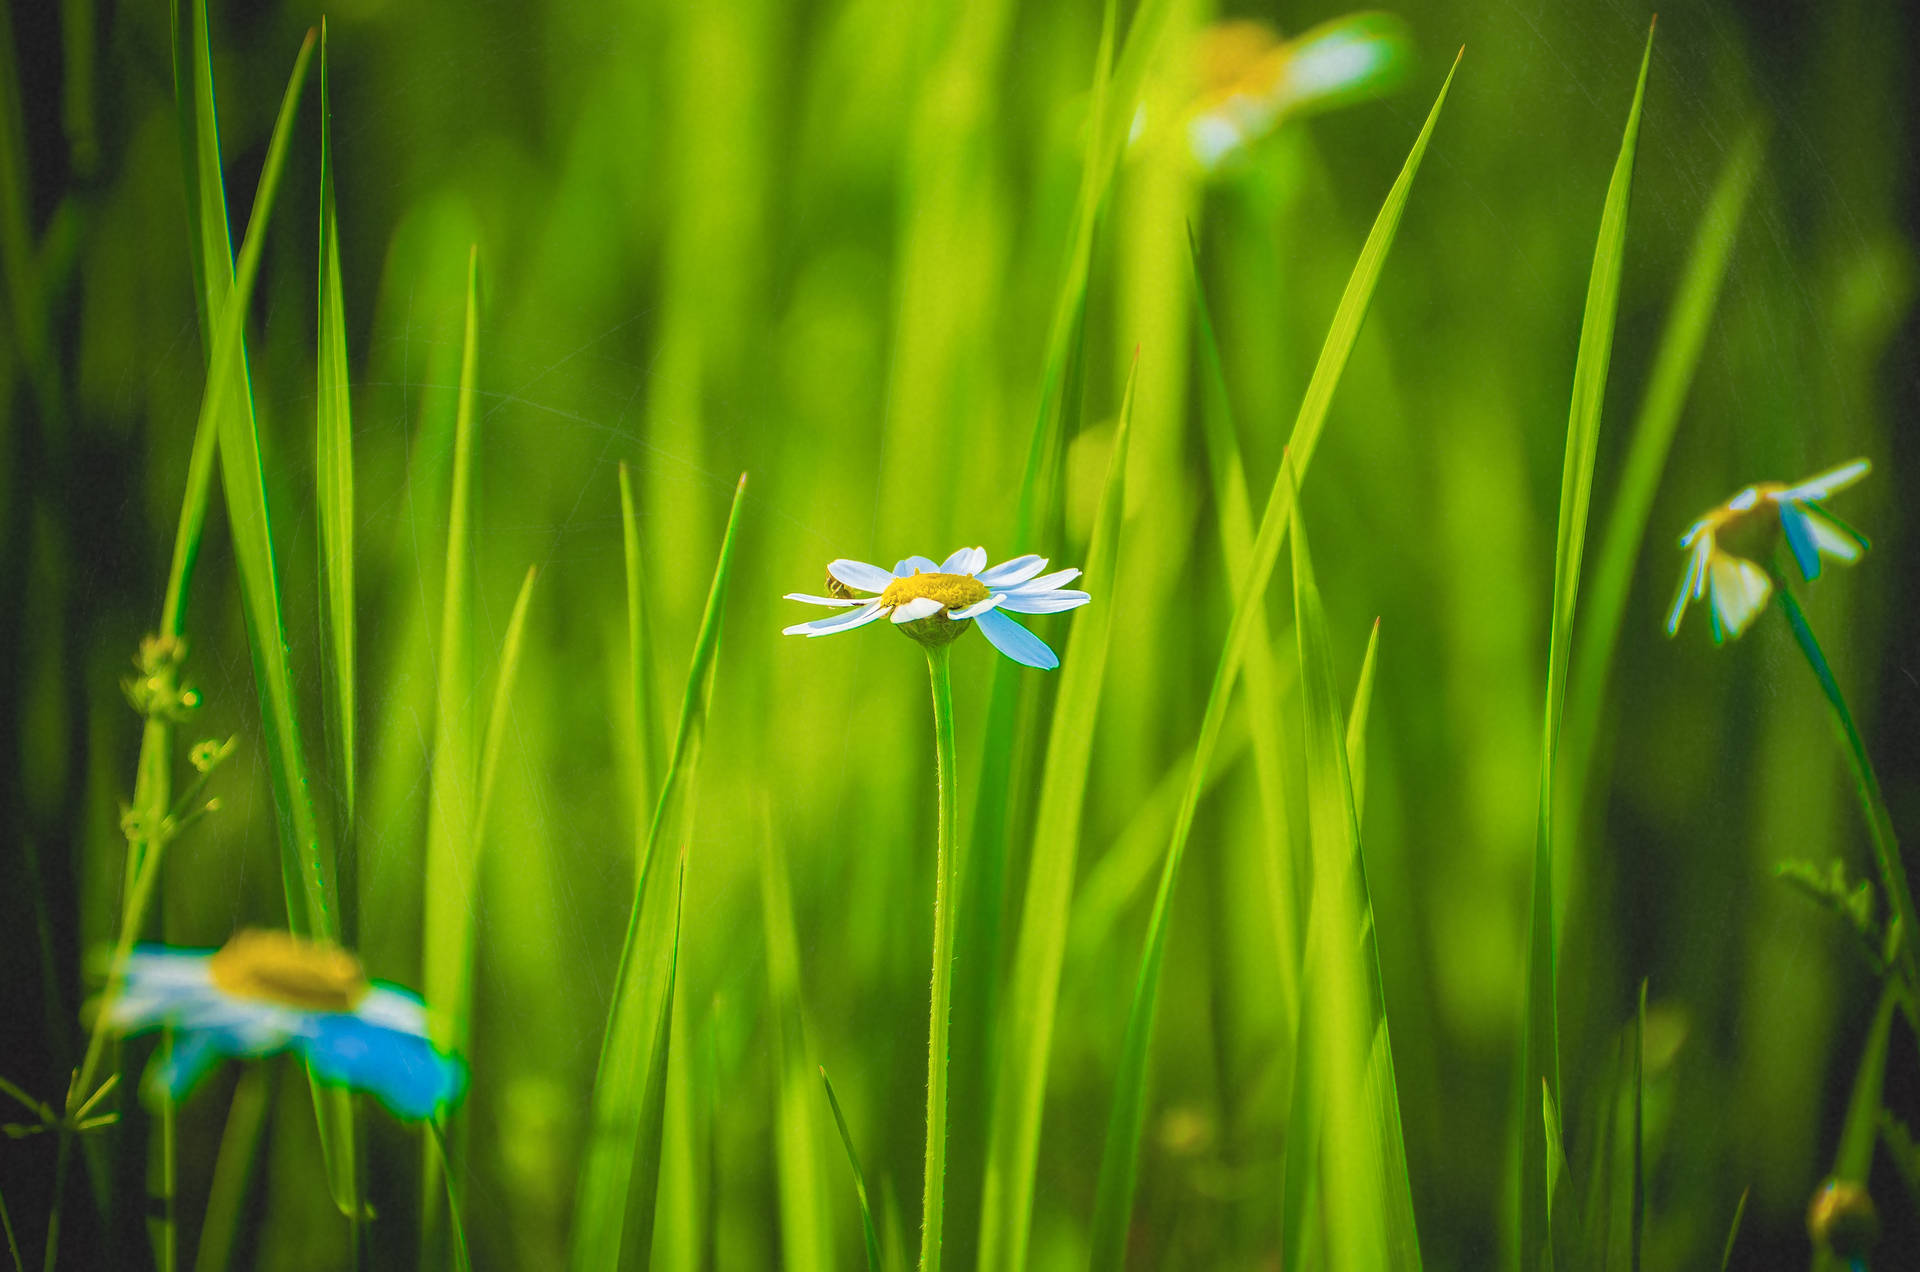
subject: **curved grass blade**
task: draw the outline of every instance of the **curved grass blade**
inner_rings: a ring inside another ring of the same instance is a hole
[[[320,88],[321,110],[319,259],[316,373],[316,477],[321,549],[321,590],[326,641],[322,658],[330,764],[344,940],[354,945],[353,902],[357,895],[355,839],[357,754],[354,505],[353,443],[343,301],[331,148],[327,64],[327,26],[323,17],[320,29]]]
[[[864,1177],[850,1131],[824,1066],[819,1066],[819,1072],[853,1175],[862,1221],[868,1272],[878,1272],[883,1264]]]
[[[1346,726],[1345,744],[1357,831],[1364,827],[1364,799],[1367,763],[1367,733],[1370,714],[1380,635],[1380,621],[1377,617],[1371,629],[1360,673],[1353,696]]]
[[[1047,1073],[1067,936],[1089,765],[1117,597],[1099,595],[1076,624],[1064,662],[1050,729],[1023,908],[1002,1027],[1004,1031],[994,1085],[980,1228],[980,1261],[984,1267],[1025,1267]],[[1115,578],[1135,380],[1130,371],[1092,534],[1085,575],[1098,585]]]
[[[468,1033],[473,957],[473,899],[476,894],[478,861],[473,831],[477,751],[469,704],[473,683],[469,596],[475,379],[477,372],[477,249],[470,249],[464,332],[456,414],[436,687],[436,704],[424,894],[423,939],[423,980],[426,998],[434,1010],[435,1041],[444,1048],[462,1050]]]
[[[1516,1250],[1524,1267],[1552,1267],[1551,1228],[1546,1194],[1546,1143],[1543,1121],[1531,1116],[1532,1092],[1544,1082],[1556,1110],[1564,1103],[1559,1071],[1556,984],[1557,944],[1553,887],[1556,763],[1596,450],[1617,309],[1635,157],[1653,36],[1650,28],[1623,137],[1606,196],[1588,286],[1575,369],[1563,467],[1556,542],[1554,590],[1542,738],[1541,774],[1532,885],[1526,1001],[1522,1037],[1520,1140]]]
[[[1724,166],[1694,237],[1633,427],[1632,440],[1614,506],[1601,543],[1573,647],[1582,652],[1569,680],[1567,709],[1561,744],[1566,756],[1562,832],[1577,836],[1610,669],[1637,559],[1660,478],[1699,361],[1762,156],[1762,133],[1757,125],[1747,131]]]
[[[1744,1189],[1738,1202],[1729,1229],[1723,1250],[1720,1272],[1728,1272],[1742,1223],[1750,1192],[1750,1188]]]
[[[652,1226],[685,866],[692,832],[698,762],[713,689],[727,583],[744,504],[745,474],[737,486],[695,647],[672,754],[653,817],[646,857],[640,870],[595,1081],[588,1138],[579,1183],[569,1265],[578,1272],[620,1267],[622,1248],[644,1254],[651,1249]]]
[[[1103,1154],[1091,1238],[1090,1267],[1121,1267],[1137,1175],[1140,1132],[1145,1117],[1147,1060],[1174,888],[1207,770],[1212,761],[1257,607],[1261,606],[1292,512],[1294,487],[1288,460],[1283,462],[1262,517],[1209,696],[1156,897],[1129,1018]],[[1458,64],[1457,58],[1402,170],[1388,194],[1348,282],[1296,418],[1289,453],[1302,475],[1320,434],[1333,393],[1353,347]]]
[[[486,839],[496,775],[508,725],[519,661],[524,642],[524,631],[538,568],[530,565],[515,600],[503,639],[490,711],[481,751],[473,829],[476,842],[476,854]]]
[[[763,808],[761,843],[761,896],[775,1062],[778,1066],[776,1125],[782,1266],[798,1272],[833,1267],[833,1236],[824,1183],[820,1176],[814,1115],[816,1102],[809,1089],[799,950],[785,856],[775,837],[769,811]]]
[[[1172,8],[1168,0],[1142,0],[1115,57],[1119,6],[1106,0],[1095,60],[1087,140],[1064,272],[1051,317],[1037,410],[1017,506],[1013,542],[1027,546],[1047,539],[1060,514],[1060,470],[1068,441],[1079,431],[1083,406],[1086,304],[1095,235],[1148,68]],[[987,1107],[995,1060],[1006,865],[1010,835],[1025,810],[1032,749],[1019,728],[1024,697],[1040,689],[1016,665],[996,659],[978,754],[974,812],[960,871],[956,942],[960,948],[992,952],[988,957],[963,962],[956,971],[952,990],[950,1101],[954,1107]],[[968,1119],[953,1126],[950,1150],[956,1259],[970,1260],[976,1208],[983,1202],[986,1144],[985,1125]]]
[[[632,779],[636,830],[636,866],[645,853],[649,820],[645,810],[651,809],[658,779],[657,769],[664,752],[654,676],[650,625],[648,621],[638,520],[628,467],[623,461],[619,467],[628,622],[631,707],[634,722],[632,741],[635,769]]]
[[[1254,612],[1244,665],[1247,698],[1254,705],[1250,718],[1258,791],[1265,820],[1262,865],[1268,890],[1271,925],[1275,938],[1274,993],[1278,1015],[1289,1022],[1297,1017],[1300,890],[1290,843],[1281,726],[1280,677],[1263,607]],[[1202,283],[1198,243],[1188,225],[1188,247],[1196,327],[1203,366],[1201,415],[1220,538],[1230,586],[1237,586],[1245,572],[1254,534],[1243,460],[1211,314]]]
[[[1330,1267],[1419,1268],[1420,1258],[1405,1159],[1384,1005],[1349,762],[1350,730],[1342,717],[1326,620],[1296,502],[1291,521],[1294,594],[1305,728],[1304,751],[1313,870],[1292,1108],[1305,1120],[1289,1126],[1283,1199],[1283,1267],[1302,1267],[1308,1198],[1317,1185],[1325,1256]],[[1372,692],[1365,673],[1358,696]]]

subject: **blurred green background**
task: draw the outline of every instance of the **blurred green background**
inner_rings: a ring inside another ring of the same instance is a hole
[[[1380,616],[1365,841],[1418,1221],[1429,1266],[1485,1268],[1498,1258],[1506,1209],[1556,514],[1569,381],[1603,195],[1649,15],[1625,5],[1427,2],[1406,13],[1417,52],[1400,93],[1289,124],[1213,180],[1125,157],[1096,237],[1088,300],[1085,426],[1069,447],[1061,538],[1010,542],[1018,492],[1067,262],[1099,7],[1089,3],[342,3],[325,15],[359,488],[362,773],[357,863],[358,948],[373,975],[416,985],[450,438],[470,243],[480,260],[475,606],[480,704],[517,584],[541,571],[485,848],[478,906],[467,1221],[479,1266],[553,1267],[564,1252],[585,1111],[633,886],[629,692],[617,464],[636,480],[664,723],[683,678],[735,479],[751,475],[689,860],[674,1057],[702,1113],[667,1130],[668,1187],[689,1187],[706,1248],[657,1251],[660,1266],[779,1262],[770,1151],[778,1072],[761,938],[757,843],[770,824],[793,876],[809,1057],[830,1070],[861,1150],[886,1246],[916,1244],[933,839],[932,745],[919,652],[879,628],[816,643],[781,636],[814,616],[779,595],[819,589],[826,562],[985,545],[1081,564],[1130,356],[1140,348],[1119,576],[1083,585],[1116,606],[1082,847],[1080,903],[1099,880],[1116,905],[1077,904],[1040,1159],[1034,1266],[1080,1262],[1124,1019],[1172,797],[1230,614],[1198,419],[1186,224],[1195,231],[1252,485],[1264,492],[1356,251],[1456,51],[1467,47],[1303,499],[1341,666],[1344,693]],[[1564,873],[1561,988],[1569,1140],[1585,1140],[1607,1099],[1638,982],[1649,982],[1649,1267],[1711,1267],[1743,1190],[1752,1189],[1735,1267],[1798,1266],[1873,995],[1838,923],[1770,877],[1783,858],[1840,858],[1867,874],[1866,839],[1822,705],[1773,615],[1736,645],[1709,644],[1701,613],[1669,643],[1661,629],[1688,521],[1748,481],[1796,478],[1865,454],[1875,474],[1841,504],[1876,543],[1853,570],[1836,572],[1807,603],[1859,713],[1897,826],[1920,827],[1912,17],[1897,2],[1826,5],[1796,15],[1682,0],[1662,9],[1652,62],[1595,498],[1597,542],[1659,332],[1708,194],[1741,135],[1765,129],[1766,153],[1634,575],[1602,724],[1587,820]],[[9,243],[26,243],[39,295],[14,285],[0,345],[0,1073],[54,1099],[83,1039],[78,1011],[113,932],[139,723],[119,692],[132,653],[154,623],[203,382],[163,9],[90,0],[11,6],[8,91],[19,101],[2,173]],[[1285,1093],[1255,896],[1258,803],[1246,762],[1222,767],[1178,892],[1136,1213],[1138,1266],[1272,1265]],[[317,757],[322,694],[313,476],[317,93],[309,86],[248,335],[293,660]],[[199,737],[239,733],[223,808],[170,850],[162,913],[151,934],[181,945],[285,920],[245,634],[220,513],[210,528],[190,623]],[[342,1265],[346,1230],[326,1202],[305,1084],[288,1066],[273,1088],[240,1263],[294,1269]],[[211,6],[222,147],[237,228],[303,31],[322,15],[303,5]],[[409,1259],[420,1150],[399,1126],[371,1124],[376,1252]],[[181,1112],[183,1248],[192,1250],[238,1067]],[[132,1199],[75,1226],[76,1260],[138,1239],[144,1130],[133,1099],[108,1171]],[[0,1143],[0,1180],[24,1249],[38,1249],[54,1138]],[[1290,33],[1342,12],[1325,4],[1175,8],[1152,83],[1172,85],[1193,32],[1220,16],[1258,17]],[[954,652],[964,817],[993,658],[970,636]],[[830,1136],[818,1143],[840,1267],[860,1259],[851,1184]],[[979,1109],[954,1104],[956,1164]],[[1005,953],[962,947],[962,979]],[[1060,649],[1074,616],[1033,620]]]

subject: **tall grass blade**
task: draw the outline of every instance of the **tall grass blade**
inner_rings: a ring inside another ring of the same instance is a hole
[[[1751,1188],[1743,1190],[1734,1213],[1723,1249],[1720,1272],[1727,1272],[1731,1264],[1733,1254],[1741,1228]]]
[[[1064,959],[1089,766],[1116,603],[1109,586],[1077,621],[1063,665],[1048,741],[1024,903],[1008,991],[993,1098],[980,1229],[980,1261],[984,1267],[1025,1267],[1034,1196],[1035,1174],[1062,963]],[[1131,432],[1134,383],[1130,372],[1087,556],[1086,576],[1096,590],[1114,579],[1123,511],[1125,466]]]
[[[1013,551],[1026,552],[1045,539],[1059,515],[1060,467],[1068,440],[1079,431],[1083,407],[1086,301],[1096,231],[1150,63],[1172,7],[1168,0],[1144,0],[1134,14],[1116,59],[1114,51],[1119,29],[1117,3],[1106,0],[1095,60],[1086,146],[1063,276],[1051,317],[1034,430],[1031,435],[1013,529]],[[1038,689],[1018,666],[995,660],[978,758],[974,813],[961,869],[956,941],[959,949],[980,952],[964,959],[954,978],[952,1097],[957,1108],[985,1108],[990,1101],[993,1076],[1006,865],[1009,838],[1026,805],[1020,779],[1026,776],[1029,750],[1017,735],[1023,695]],[[959,1258],[969,1258],[974,1209],[983,1199],[986,1131],[982,1120],[970,1119],[955,1127],[953,1170]]]
[[[524,643],[525,627],[538,569],[530,565],[515,600],[503,638],[493,694],[479,762],[473,830],[477,856],[486,839],[498,768],[510,719],[519,662]]]
[[[1234,614],[1205,707],[1200,733],[1176,818],[1149,925],[1108,1122],[1091,1236],[1090,1267],[1109,1268],[1121,1266],[1137,1174],[1140,1133],[1145,1116],[1147,1061],[1172,898],[1199,797],[1218,742],[1240,663],[1291,517],[1295,483],[1304,472],[1322,428],[1333,393],[1353,347],[1458,64],[1456,59],[1402,170],[1388,194],[1349,279],[1295,421],[1289,453],[1268,500],[1242,582],[1237,589]]]
[[[691,838],[699,757],[714,683],[727,583],[744,504],[746,479],[743,474],[736,491],[694,651],[673,750],[661,788],[625,938],[594,1087],[587,1145],[579,1182],[570,1257],[575,1272],[592,1272],[621,1266],[621,1250],[650,1251],[662,1112],[686,858]]]
[[[424,995],[433,1009],[435,1041],[444,1048],[463,1051],[469,1030],[473,958],[473,911],[479,872],[475,838],[475,780],[478,753],[470,704],[474,685],[470,611],[474,410],[477,368],[477,248],[469,252],[466,311],[457,406],[436,677],[436,712],[430,784],[422,946]]]
[[[1309,913],[1293,1108],[1316,1110],[1309,1127],[1289,1126],[1286,1195],[1293,1198],[1282,1240],[1300,1241],[1302,1172],[1317,1173],[1325,1254],[1330,1267],[1419,1268],[1420,1256],[1407,1176],[1385,1009],[1348,758],[1348,734],[1335,683],[1330,636],[1296,502],[1291,526],[1296,626],[1301,676],[1313,885]]]
[[[304,40],[270,140],[260,182],[229,290],[213,324],[215,337],[196,435],[196,455],[203,435],[215,437],[236,562],[281,843],[282,873],[291,930],[325,940],[340,939],[334,862],[316,814],[288,658],[290,644],[283,619],[253,401],[245,368],[244,327],[296,111],[315,41],[312,31]],[[357,1224],[360,1211],[353,1159],[351,1102],[346,1092],[313,1084],[323,1150],[335,1201]],[[194,59],[196,146],[203,184],[219,186],[220,176],[204,3],[195,3],[197,55]],[[166,612],[171,620],[183,609],[186,578],[198,533],[184,509],[181,530],[191,540],[176,540],[175,575],[170,578]],[[210,282],[219,274],[221,257],[208,251],[206,273]],[[202,189],[202,212],[215,204],[210,191]],[[202,216],[202,234],[211,242],[210,216]],[[189,467],[189,506],[195,476]]]
[[[800,954],[786,860],[767,812],[763,817],[761,840],[761,896],[777,1083],[776,1106],[776,1139],[782,1266],[800,1272],[834,1267],[830,1204],[821,1174],[815,1114],[817,1099],[811,1088],[801,987]]]
[[[1533,1093],[1544,1082],[1556,1110],[1563,1105],[1558,1058],[1555,909],[1553,885],[1556,765],[1593,471],[1618,302],[1634,163],[1652,41],[1650,28],[1621,145],[1606,196],[1587,292],[1576,362],[1559,503],[1552,616],[1546,688],[1522,1046],[1518,1232],[1515,1248],[1522,1267],[1552,1267],[1544,1125],[1532,1115]]]
[[[1633,427],[1629,452],[1583,605],[1574,646],[1581,653],[1569,676],[1567,710],[1561,745],[1565,753],[1562,831],[1577,836],[1609,672],[1648,519],[1669,449],[1691,387],[1763,154],[1762,131],[1756,126],[1747,130],[1724,166],[1692,242]]]
[[[1289,1022],[1297,1016],[1300,887],[1290,843],[1280,706],[1281,680],[1263,606],[1252,615],[1244,668],[1248,701],[1254,705],[1249,717],[1260,801],[1265,823],[1261,863],[1266,882],[1275,948],[1273,992],[1278,1016]],[[1244,464],[1212,317],[1202,281],[1198,244],[1189,225],[1188,247],[1197,336],[1201,357],[1201,414],[1218,529],[1230,587],[1237,587],[1246,572],[1254,535]]]
[[[628,623],[629,670],[633,734],[631,742],[636,770],[632,776],[636,832],[636,867],[645,854],[651,809],[658,779],[657,769],[665,751],[653,671],[653,653],[635,499],[627,465],[623,462],[619,468]]]
[[[868,1272],[879,1272],[883,1264],[864,1177],[850,1131],[824,1066],[820,1066],[819,1073],[853,1176],[862,1222]]]
[[[1633,1039],[1632,1074],[1632,1180],[1630,1214],[1630,1265],[1633,1272],[1639,1272],[1642,1266],[1644,1225],[1646,1198],[1645,1179],[1645,1051],[1647,984],[1643,978],[1639,990]]]
[[[319,266],[316,372],[316,479],[321,548],[321,589],[326,640],[322,662],[326,693],[331,788],[334,793],[334,837],[340,868],[339,887],[343,911],[342,938],[354,944],[352,913],[357,894],[355,836],[357,808],[356,617],[353,442],[343,300],[332,159],[327,66],[327,25],[323,18],[320,30],[320,87],[321,109]]]
[[[1380,622],[1377,617],[1370,631],[1368,643],[1348,715],[1345,743],[1355,814],[1356,828],[1364,828],[1365,793],[1367,765],[1367,740],[1380,634]]]

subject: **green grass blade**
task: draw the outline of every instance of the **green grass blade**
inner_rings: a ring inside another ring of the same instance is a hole
[[[1564,1104],[1559,1077],[1553,853],[1556,763],[1594,465],[1617,308],[1635,156],[1652,43],[1650,29],[1621,145],[1606,196],[1588,287],[1575,368],[1559,504],[1552,614],[1543,724],[1541,774],[1533,874],[1521,1072],[1523,1100],[1520,1126],[1518,1234],[1515,1246],[1523,1266],[1551,1266],[1550,1228],[1544,1191],[1546,1146],[1542,1121],[1532,1116],[1533,1091],[1544,1082],[1556,1109]]]
[[[824,1066],[819,1066],[819,1072],[853,1176],[862,1221],[868,1272],[879,1272],[883,1264],[864,1177],[850,1131]]]
[[[1279,1017],[1291,1021],[1298,1015],[1300,892],[1289,835],[1283,741],[1281,735],[1281,682],[1264,607],[1253,614],[1244,670],[1248,700],[1255,705],[1250,715],[1258,789],[1265,822],[1261,862],[1269,896],[1270,924],[1276,942],[1272,989]],[[1189,226],[1189,263],[1201,362],[1201,414],[1219,533],[1230,586],[1237,586],[1247,570],[1254,534],[1243,459],[1211,313],[1202,282],[1198,245]]]
[[[1119,597],[1099,594],[1076,623],[1063,665],[1049,734],[1024,903],[1006,1003],[999,1061],[994,1085],[980,1232],[980,1260],[985,1267],[1025,1267],[1047,1073],[1069,922],[1088,773],[1115,606]],[[1130,372],[1092,534],[1085,575],[1096,589],[1113,581],[1123,509],[1125,464],[1130,440],[1134,383]]]
[[[782,1266],[800,1272],[834,1267],[831,1209],[821,1171],[815,1115],[817,1100],[811,1089],[802,999],[799,943],[795,925],[787,864],[767,813],[761,835],[761,896],[772,1026],[775,1038],[774,1061],[777,1066],[776,1139]]]
[[[1751,1188],[1743,1190],[1734,1213],[1723,1249],[1720,1272],[1728,1272],[1743,1220]]]
[[[1648,519],[1671,444],[1696,371],[1764,149],[1757,126],[1746,133],[1723,168],[1704,216],[1697,227],[1633,427],[1629,453],[1582,609],[1574,646],[1581,654],[1569,680],[1566,718],[1561,741],[1567,778],[1562,829],[1577,836],[1609,672]]]
[[[239,574],[242,607],[262,716],[268,766],[280,834],[282,871],[292,931],[334,941],[340,936],[332,856],[313,805],[311,775],[304,752],[288,655],[290,645],[283,618],[252,396],[244,365],[244,322],[259,270],[269,220],[316,35],[310,31],[301,48],[272,133],[230,292],[218,314],[207,385],[196,433],[196,454],[203,434],[217,436],[222,483]],[[347,1093],[314,1084],[322,1146],[336,1203],[351,1217],[360,1213],[353,1162],[351,1105]],[[204,5],[197,4],[196,108],[205,181],[219,184],[217,133],[213,132],[212,80],[207,55]],[[176,539],[176,575],[170,579],[166,611],[169,622],[179,622],[193,551]],[[181,530],[188,533],[195,478],[191,471]],[[217,276],[219,258],[209,252],[207,277]]]
[[[498,767],[509,723],[519,662],[524,642],[525,626],[538,568],[530,565],[515,600],[503,639],[487,725],[481,750],[473,828],[476,844],[476,857],[486,838]]]
[[[1348,758],[1348,734],[1335,683],[1331,641],[1303,527],[1295,510],[1291,526],[1296,626],[1300,662],[1313,886],[1309,914],[1298,1067],[1312,1085],[1296,1084],[1294,1108],[1302,1108],[1301,1091],[1319,1112],[1306,1136],[1290,1126],[1286,1188],[1291,1194],[1309,1187],[1300,1172],[1318,1172],[1327,1262],[1336,1267],[1418,1268],[1420,1260],[1406,1171],[1391,1060]],[[1289,1216],[1297,1242],[1302,1206],[1297,1196]]]
[[[1284,462],[1262,516],[1245,577],[1236,591],[1235,611],[1205,708],[1193,762],[1178,811],[1150,922],[1122,1053],[1103,1154],[1091,1240],[1090,1267],[1120,1267],[1137,1176],[1140,1134],[1145,1115],[1147,1059],[1174,887],[1207,769],[1211,764],[1240,664],[1292,513],[1294,485]],[[1347,284],[1296,419],[1290,449],[1291,463],[1303,475],[1341,374],[1350,355],[1453,77],[1451,69],[1407,160],[1385,200]]]
[[[470,618],[472,485],[475,380],[477,372],[477,249],[469,252],[466,312],[457,408],[436,678],[436,704],[425,875],[422,949],[424,994],[433,1011],[435,1040],[443,1049],[464,1050],[469,1027],[473,953],[473,912],[478,870],[474,825],[477,749],[469,703],[473,688]]]
[[[578,1272],[621,1267],[621,1250],[649,1251],[660,1145],[658,1135],[663,1101],[685,864],[692,831],[699,756],[714,683],[726,589],[743,508],[746,478],[737,487],[694,652],[673,750],[653,818],[647,854],[638,879],[595,1082],[588,1137],[578,1190],[569,1264]]]
[[[1347,720],[1345,743],[1357,828],[1364,828],[1364,818],[1367,757],[1367,739],[1380,634],[1380,622],[1377,617],[1370,631],[1368,643]]]
[[[657,768],[664,751],[657,706],[658,696],[654,680],[651,636],[646,603],[639,526],[629,471],[624,461],[619,468],[628,623],[631,708],[633,715],[632,747],[635,769],[631,779],[636,817],[636,863],[645,855],[651,808],[658,779]]]
[[[319,266],[316,374],[316,479],[321,548],[321,588],[326,641],[323,661],[332,789],[335,793],[334,825],[343,918],[350,917],[357,889],[354,877],[357,772],[356,651],[353,445],[341,272],[333,182],[327,66],[327,27],[323,18],[320,30],[320,86],[321,108]],[[352,944],[351,922],[343,922],[343,937]]]
[[[1646,1195],[1645,1184],[1645,1046],[1647,983],[1643,978],[1639,990],[1633,1040],[1632,1073],[1632,1180],[1630,1210],[1630,1265],[1633,1272],[1641,1272]]]

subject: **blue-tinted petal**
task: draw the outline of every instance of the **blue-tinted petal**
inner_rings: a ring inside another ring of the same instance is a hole
[[[1806,514],[1796,504],[1784,500],[1778,508],[1784,535],[1803,576],[1810,583],[1821,575],[1820,554]]]
[[[980,614],[999,606],[1005,598],[1005,593],[993,593],[983,600],[967,606],[949,611],[948,617],[956,622],[974,618]]]
[[[1028,554],[1005,561],[975,575],[979,581],[991,587],[1012,588],[1037,575],[1048,564],[1047,559],[1033,554]]]
[[[1082,572],[1079,568],[1069,568],[1033,578],[1008,590],[1020,593],[1029,593],[1046,591],[1058,588],[1079,577]]]
[[[182,1099],[225,1057],[245,1057],[249,1052],[243,1049],[233,1049],[229,1045],[233,1040],[220,1031],[205,1030],[175,1034],[170,1054],[164,1059],[157,1052],[147,1080],[150,1085],[149,1095],[156,1088],[175,1101]]]
[[[317,1017],[314,1033],[296,1043],[320,1081],[370,1092],[397,1117],[409,1120],[427,1119],[458,1099],[465,1086],[465,1066],[456,1058],[441,1055],[428,1040],[411,1033],[390,1029],[350,1013],[330,1013]]]
[[[884,590],[892,581],[892,576],[886,571],[877,566],[863,562],[839,558],[828,565],[828,572],[834,578],[854,589],[876,593]]]
[[[861,597],[846,598],[799,593],[784,594],[784,599],[790,599],[828,607],[848,607],[861,605],[871,598]]]
[[[1780,494],[1780,500],[1821,502],[1866,476],[1871,470],[1871,462],[1863,457],[1817,475],[1793,486]]]
[[[945,573],[975,574],[986,565],[987,557],[983,547],[967,548],[963,547],[950,555],[938,568],[938,572]]]
[[[1072,609],[1087,603],[1091,600],[1089,593],[1073,590],[1051,590],[1033,593],[1015,591],[1002,594],[1001,609],[1019,613],[1036,614],[1052,613]]]
[[[1039,669],[1050,670],[1059,667],[1058,658],[1044,642],[1018,623],[995,609],[983,612],[974,620],[988,640],[1005,655],[1020,663]]]
[[[895,564],[893,575],[897,577],[909,577],[916,572],[927,573],[938,572],[939,566],[929,558],[917,554],[903,559]]]
[[[826,635],[852,629],[874,620],[884,611],[877,602],[871,602],[864,608],[853,611],[847,611],[824,618],[783,628],[783,634],[797,634],[813,637]]]

